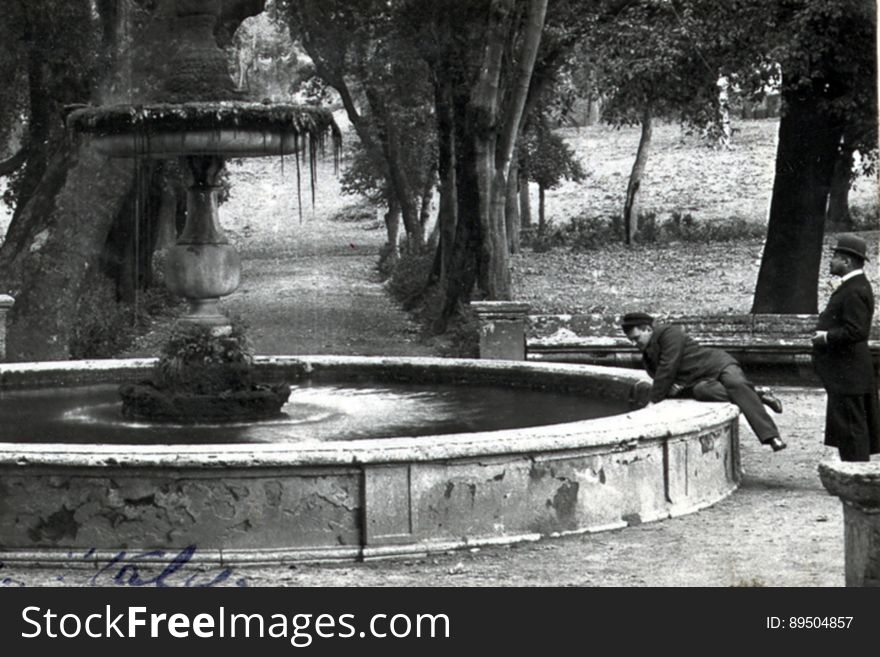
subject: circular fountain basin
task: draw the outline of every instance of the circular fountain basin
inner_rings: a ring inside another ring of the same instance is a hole
[[[185,442],[180,432],[167,426],[167,438],[112,443],[97,427],[87,428],[96,441],[63,442],[21,421],[0,443],[0,560],[33,563],[63,562],[65,566],[99,564],[121,551],[143,551],[139,564],[187,549],[200,561],[227,565],[386,557],[616,528],[688,513],[710,505],[734,491],[740,479],[737,410],[733,405],[676,400],[632,412],[625,402],[644,375],[633,370],[548,363],[474,360],[313,356],[259,358],[259,378],[292,381],[294,392],[350,383],[366,386],[511,388],[565,398],[593,399],[614,415],[523,427],[468,431],[454,424],[400,431],[394,422],[378,434],[359,435],[345,425],[324,436],[307,428],[329,405],[291,409],[289,427],[274,427],[269,438],[237,435],[216,441]],[[116,384],[144,379],[155,360],[137,359],[0,365],[0,400],[45,393],[45,389]],[[405,411],[405,402],[394,401],[386,406],[361,400],[361,409],[378,417]]]
[[[280,103],[267,104],[241,101],[216,101],[169,104],[100,106],[76,110],[69,115],[66,123],[75,131],[87,135],[98,150],[110,157],[138,157],[171,158],[179,156],[219,155],[225,157],[254,157],[292,154],[303,150],[309,131],[332,133],[338,140],[338,128],[328,110]]]

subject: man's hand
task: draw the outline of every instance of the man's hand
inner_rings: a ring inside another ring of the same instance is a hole
[[[828,343],[827,338],[827,331],[816,331],[812,339],[812,345],[825,345]]]

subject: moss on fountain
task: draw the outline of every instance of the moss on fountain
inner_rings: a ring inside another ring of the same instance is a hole
[[[124,384],[119,389],[122,400],[122,416],[130,419],[157,421],[194,422],[250,421],[277,416],[290,395],[289,383],[254,383],[253,378],[253,355],[242,321],[233,320],[231,326],[220,329],[181,321],[174,329],[162,352],[151,379],[134,384]]]
[[[242,101],[220,101],[214,102],[163,103],[147,105],[114,105],[83,108],[70,113],[67,126],[78,132],[96,134],[125,134],[133,132],[152,133],[164,131],[185,132],[195,130],[250,130],[276,132],[318,138],[331,134],[335,140],[339,138],[339,130],[334,121],[331,112],[323,108],[277,103],[268,104]]]

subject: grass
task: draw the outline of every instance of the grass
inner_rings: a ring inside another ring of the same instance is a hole
[[[571,250],[571,244],[549,249],[527,247],[511,258],[514,299],[530,302],[535,313],[624,312],[631,310],[685,313],[749,313],[763,249],[775,159],[776,120],[756,120],[737,123],[731,151],[708,149],[698,138],[683,134],[677,125],[662,124],[655,127],[653,147],[642,184],[641,211],[663,226],[690,214],[690,222],[708,237],[694,240],[670,231],[655,243],[627,247],[618,241],[591,240],[587,229],[580,229],[587,249]],[[546,204],[550,230],[578,233],[577,223],[612,223],[609,217],[621,213],[627,180],[639,138],[638,128],[613,129],[603,125],[562,131],[589,173],[584,183],[566,183],[548,193]],[[860,178],[849,195],[851,208],[863,223],[877,225],[877,187],[874,179]],[[868,241],[876,267],[879,231],[861,232]],[[826,276],[828,254],[836,236],[828,233],[820,272]],[[820,281],[820,306],[830,292]],[[532,184],[533,209],[536,205],[536,192]],[[877,282],[876,268],[867,273]]]

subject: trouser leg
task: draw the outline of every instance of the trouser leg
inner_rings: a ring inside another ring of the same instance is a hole
[[[841,461],[860,462],[870,461],[870,434],[868,424],[868,412],[865,395],[842,395],[829,393],[826,414],[826,443],[837,445]]]
[[[730,365],[721,372],[718,379],[723,386],[730,400],[739,407],[751,428],[762,444],[769,442],[772,438],[781,436],[777,426],[766,410],[760,398],[751,383],[747,380],[743,371],[738,365]]]
[[[732,401],[726,389],[719,379],[714,379],[710,380],[701,380],[692,387],[692,395],[694,399],[698,401],[725,402]]]

